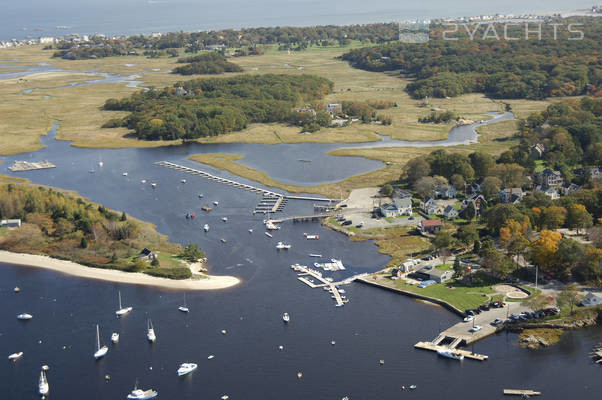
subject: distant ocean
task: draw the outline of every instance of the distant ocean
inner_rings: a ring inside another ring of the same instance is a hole
[[[514,14],[588,8],[597,3],[591,0],[576,0],[569,2],[557,0],[508,0],[497,2],[469,0],[424,0],[420,1],[398,0],[350,0],[340,1],[306,0],[156,0],[6,0],[0,13],[0,40],[35,38],[42,36],[58,36],[70,33],[88,34],[101,33],[108,35],[124,34],[129,35],[159,32],[187,31],[266,26],[284,26],[339,25],[400,21],[441,17],[468,16],[497,13]]]

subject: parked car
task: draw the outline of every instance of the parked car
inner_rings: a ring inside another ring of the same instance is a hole
[[[465,322],[469,322],[474,320],[474,316],[470,315],[466,316],[463,320]]]
[[[484,304],[478,307],[483,311],[487,311],[491,308],[486,304]]]
[[[515,314],[511,314],[510,317],[510,319],[514,321],[519,320],[519,316]]]
[[[431,285],[436,283],[436,281],[432,280],[427,280],[422,282],[417,286],[420,288],[424,288]]]
[[[343,226],[347,226],[352,224],[352,221],[351,220],[347,220],[342,223]]]
[[[476,332],[481,330],[483,328],[481,327],[482,326],[477,325],[473,326],[473,327],[469,329],[469,332]]]
[[[495,326],[500,324],[503,323],[503,320],[499,318],[496,318],[495,320],[490,323]]]
[[[465,314],[472,316],[476,315],[475,314],[473,310],[469,309],[467,309],[466,311],[465,309]]]
[[[477,308],[476,308],[472,310],[474,311],[473,312],[476,314],[480,314],[482,311],[481,309]]]

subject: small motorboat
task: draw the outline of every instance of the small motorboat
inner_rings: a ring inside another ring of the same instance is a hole
[[[127,397],[128,400],[145,400],[153,398],[157,396],[158,392],[152,389],[145,390],[139,389],[137,387],[137,383],[132,391]]]
[[[271,238],[273,237],[272,234],[268,233],[270,232],[265,232],[265,235]]]
[[[210,355],[206,358],[211,359],[213,359],[215,356],[214,355]]]
[[[158,187],[157,186],[157,184],[153,182],[152,184],[151,182],[151,187],[154,188]]]
[[[332,344],[334,346],[336,343],[336,341],[332,340],[331,342],[331,346]]]
[[[227,395],[222,395],[221,398],[223,400],[228,400],[229,398],[229,396]]]
[[[152,323],[151,319],[149,318],[147,322],[147,338],[149,342],[154,343],[156,340],[156,336]]]
[[[212,210],[213,209],[209,206],[205,205],[206,206],[201,207],[202,210],[208,212]]]
[[[40,375],[39,382],[38,391],[41,396],[46,396],[49,392],[49,384],[46,377],[45,371],[43,368]]]
[[[111,336],[111,341],[113,344],[117,344],[119,341],[120,335],[118,333],[114,332]]]
[[[317,235],[312,235],[305,233],[304,232],[304,236],[305,236],[307,240],[317,240],[319,239],[319,235],[315,234]]]
[[[217,205],[218,207],[219,203],[218,201],[214,201],[213,203],[216,207]]]
[[[205,224],[203,227],[204,231],[207,232],[208,232],[210,228],[208,224]]]
[[[249,229],[249,231],[248,229],[249,233],[253,233],[253,229]]]
[[[289,244],[284,243],[279,241],[276,246],[277,249],[280,250],[287,250],[291,248],[291,245]]]
[[[141,183],[144,184],[147,182],[144,178],[142,181],[141,179]]]
[[[182,376],[187,374],[190,373],[196,369],[197,369],[197,364],[195,363],[184,363],[182,364],[181,364],[177,371],[178,376]]]
[[[226,217],[222,217],[222,221],[225,222],[229,221],[228,220],[228,218]]]
[[[20,288],[19,287],[15,287],[14,290],[15,293],[19,293],[20,292]]]
[[[224,335],[228,334],[227,333],[227,329],[226,331],[225,329],[220,332]]]
[[[97,172],[93,169],[88,170],[89,173],[93,173]]]
[[[181,179],[181,183],[184,184],[186,183],[186,179]]]
[[[464,355],[461,352],[452,350],[453,349],[441,349],[437,350],[438,355],[448,358],[457,360],[461,360],[460,361],[464,359]]]
[[[418,387],[415,385],[411,385],[408,387],[412,390],[416,389]]]
[[[298,379],[301,379],[303,375],[302,372],[299,371],[297,374]]]
[[[24,353],[22,352],[16,352],[18,353],[14,353],[8,356],[8,359],[12,361],[15,361],[22,357]]]
[[[17,315],[17,319],[20,320],[30,320],[34,317],[30,314],[26,313],[22,313],[22,314]]]
[[[286,323],[288,323],[290,321],[290,317],[288,313],[285,312],[282,317],[283,321]]]
[[[309,256],[312,257],[318,258],[322,258],[322,256],[323,255],[319,254],[310,253]]]
[[[123,172],[122,176],[123,175],[124,176],[128,176],[128,172]]]
[[[202,194],[198,194],[198,198],[202,198],[205,196]]]
[[[225,238],[221,238],[220,241],[223,243],[227,243],[227,240]]]
[[[99,326],[97,323],[97,333],[96,337],[97,345],[97,349],[95,353],[94,352],[94,357],[95,359],[99,359],[105,356],[108,351],[108,347],[106,345],[101,347],[100,345]]]

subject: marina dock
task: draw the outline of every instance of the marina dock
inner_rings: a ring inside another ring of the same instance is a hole
[[[452,346],[438,345],[433,342],[419,342],[414,345],[415,348],[434,351],[443,350],[449,350]],[[480,361],[484,361],[488,359],[488,355],[477,354],[467,350],[461,349],[455,349],[455,351],[460,353],[466,358]]]
[[[280,197],[284,199],[309,200],[311,201],[337,203],[341,200],[309,196],[298,196],[285,194],[235,181],[230,179],[219,177],[203,171],[166,161],[154,162],[157,165],[203,177],[208,179],[214,181],[245,190],[251,191],[269,196]]]
[[[511,389],[504,389],[503,391],[504,395],[509,395],[526,396],[530,396],[541,395],[541,392],[531,390]]]
[[[56,168],[56,166],[48,161],[36,162],[20,161],[16,161],[11,167],[7,168],[13,172],[19,172],[33,170],[47,169],[52,168]]]
[[[318,288],[326,288],[332,295],[338,307],[343,306],[346,302],[342,297],[337,286],[349,284],[359,278],[368,275],[365,273],[359,274],[345,279],[344,281],[334,282],[323,277],[321,273],[303,265],[295,264],[290,267],[298,272],[298,279],[313,289]],[[307,277],[309,276],[321,282],[320,285],[310,281]]]

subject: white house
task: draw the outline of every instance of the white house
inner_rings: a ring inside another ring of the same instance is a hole
[[[602,304],[602,295],[591,292],[588,292],[584,299],[582,300],[581,305],[584,306],[591,306],[598,305]]]
[[[459,213],[453,206],[449,205],[444,209],[443,214],[443,216],[447,218],[454,218],[458,217]]]
[[[457,194],[457,190],[451,185],[439,188],[435,190],[435,197],[439,199],[446,199],[455,198]]]
[[[542,186],[538,186],[537,188],[536,186],[536,190],[542,192],[553,200],[560,198],[560,196],[557,188],[553,187],[551,187],[543,188]]]
[[[420,206],[422,210],[424,213],[429,215],[436,214],[442,214],[443,212],[443,207],[439,204],[432,198],[428,196],[421,202]]]
[[[412,215],[412,203],[411,198],[407,197],[406,198],[396,199],[393,200],[392,203],[387,203],[379,207],[379,211],[382,216],[387,217],[395,217],[403,215],[407,215],[408,216]]]
[[[326,112],[327,112],[333,115],[337,113],[338,113],[342,112],[342,108],[341,104],[337,103],[326,104]]]
[[[21,226],[21,220],[19,219],[8,219],[6,220],[1,220],[0,223],[0,227],[5,228],[17,228]]]

